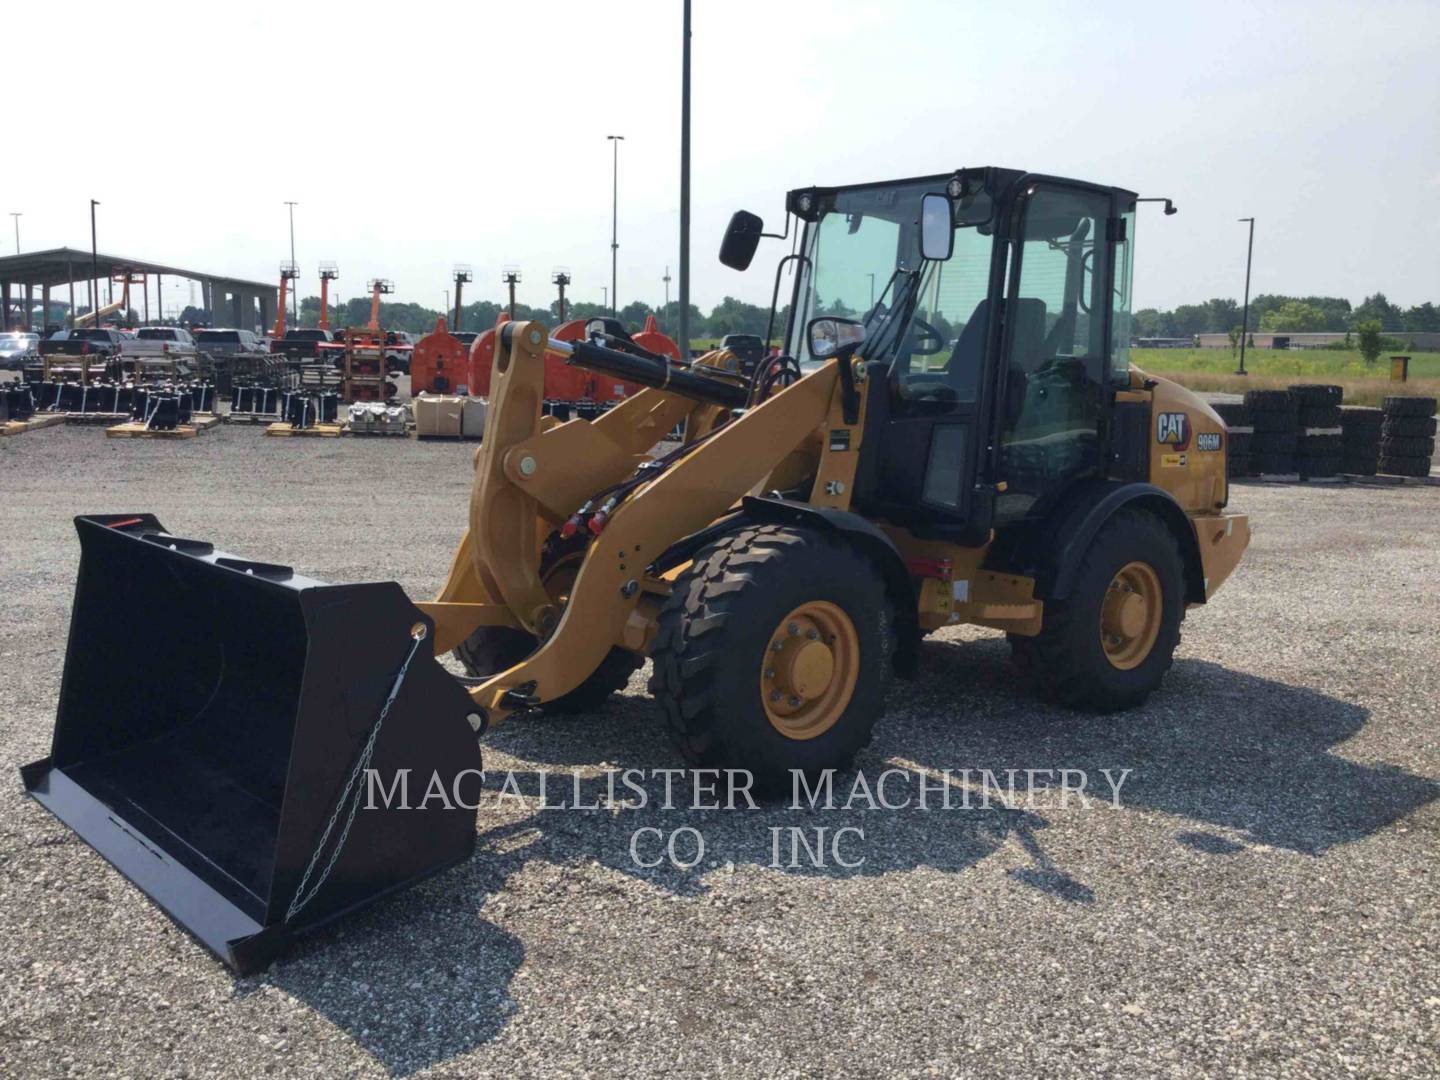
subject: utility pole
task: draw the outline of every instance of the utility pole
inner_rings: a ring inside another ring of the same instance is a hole
[[[566,306],[565,289],[570,284],[572,279],[568,268],[558,266],[552,273],[552,283],[557,286],[559,302],[558,322],[562,324],[566,321]]]
[[[23,216],[23,212],[10,212],[10,216],[14,219],[15,241],[15,248],[17,256],[21,252],[20,243],[19,222],[19,218]]]
[[[509,303],[508,310],[510,319],[515,321],[515,286],[521,281],[521,272],[519,266],[508,266],[504,269],[502,280],[508,286],[509,296]]]
[[[1254,217],[1237,219],[1249,223],[1249,236],[1247,248],[1247,262],[1241,332],[1239,366],[1235,374],[1240,375],[1246,375],[1245,364],[1246,343],[1249,332],[1248,327],[1248,308],[1253,251]]]
[[[602,294],[602,309],[609,309],[609,290],[607,286],[603,285],[601,286]]]
[[[612,278],[610,290],[610,303],[612,316],[616,316],[617,290],[618,238],[618,142],[625,140],[623,135],[608,135],[607,139],[612,142],[613,155],[612,202]]]
[[[870,301],[868,310],[873,311],[875,304],[875,298],[874,294],[875,288],[875,279],[876,275],[873,272],[868,274],[870,289]]]
[[[293,210],[298,203],[292,201],[285,201],[289,211],[290,242],[291,252],[291,267],[298,267],[295,256],[294,223]],[[292,326],[299,327],[298,315],[298,287],[292,296]]]
[[[680,205],[679,324],[679,346],[682,358],[688,361],[690,357],[689,299],[690,291],[689,266],[690,190],[691,48],[691,0],[684,0],[683,14],[682,65],[682,99]]]
[[[453,273],[455,289],[454,294],[454,306],[452,331],[459,331],[461,327],[461,318],[463,285],[473,280],[472,267],[468,264],[456,264],[453,269]],[[449,307],[447,290],[447,308]]]
[[[91,315],[95,328],[99,327],[98,306],[99,295],[98,288],[98,253],[96,237],[96,214],[95,209],[99,204],[98,200],[91,199],[90,204],[92,224],[92,242]]]

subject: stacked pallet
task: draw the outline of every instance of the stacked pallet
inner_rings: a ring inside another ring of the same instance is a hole
[[[1379,462],[1379,472],[1403,476],[1424,477],[1429,476],[1434,448],[1436,398],[1393,396],[1384,399]]]
[[[1253,427],[1249,448],[1249,462],[1252,473],[1263,476],[1291,475],[1296,471],[1295,459],[1299,433],[1299,401],[1289,390],[1252,390],[1245,394],[1244,403],[1250,410]]]
[[[1333,478],[1341,472],[1343,450],[1342,408],[1343,389],[1340,385],[1320,384],[1300,384],[1289,387],[1298,404],[1298,430],[1296,460],[1296,470],[1303,479]]]
[[[1226,453],[1227,475],[1231,478],[1249,476],[1251,471],[1251,441],[1254,430],[1251,408],[1242,402],[1230,403],[1216,403],[1212,406],[1226,425]]]
[[[1381,409],[1353,406],[1343,406],[1341,416],[1342,438],[1342,472],[1352,475],[1371,476],[1377,474],[1380,449],[1381,427],[1384,414]]]

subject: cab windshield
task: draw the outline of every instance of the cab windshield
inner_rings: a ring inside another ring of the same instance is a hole
[[[860,351],[868,361],[891,363],[898,392],[903,398],[942,393],[948,399],[974,400],[982,358],[992,243],[990,196],[984,193],[967,202],[956,217],[954,253],[947,262],[925,262],[920,255],[918,223],[922,196],[944,190],[946,177],[843,191],[825,196],[822,219],[808,227],[797,304],[787,349],[807,367],[820,363],[808,353],[804,329],[809,320],[828,314],[865,322],[867,344]],[[947,392],[932,388],[948,384]]]

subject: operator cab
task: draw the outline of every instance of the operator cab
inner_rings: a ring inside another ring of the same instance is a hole
[[[859,510],[929,536],[976,543],[993,527],[1043,514],[1055,495],[1087,475],[1104,475],[1110,396],[1127,385],[1134,192],[992,167],[908,180],[790,192],[786,210],[803,223],[796,250],[777,267],[777,286],[788,267],[792,280],[785,348],[808,371],[830,357],[834,331],[821,328],[819,356],[812,346],[813,323],[852,324],[864,341],[849,350],[865,363],[866,427],[853,501]],[[727,236],[721,261],[737,266],[761,235],[760,219],[740,213]]]

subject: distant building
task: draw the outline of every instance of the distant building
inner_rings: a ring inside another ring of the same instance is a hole
[[[1249,334],[1250,347],[1261,349],[1317,348],[1345,340],[1346,332],[1256,332]],[[1440,332],[1385,331],[1386,336],[1396,338],[1404,343],[1406,348],[1422,351],[1440,350]],[[1198,335],[1199,348],[1230,348],[1228,333],[1203,333]]]

